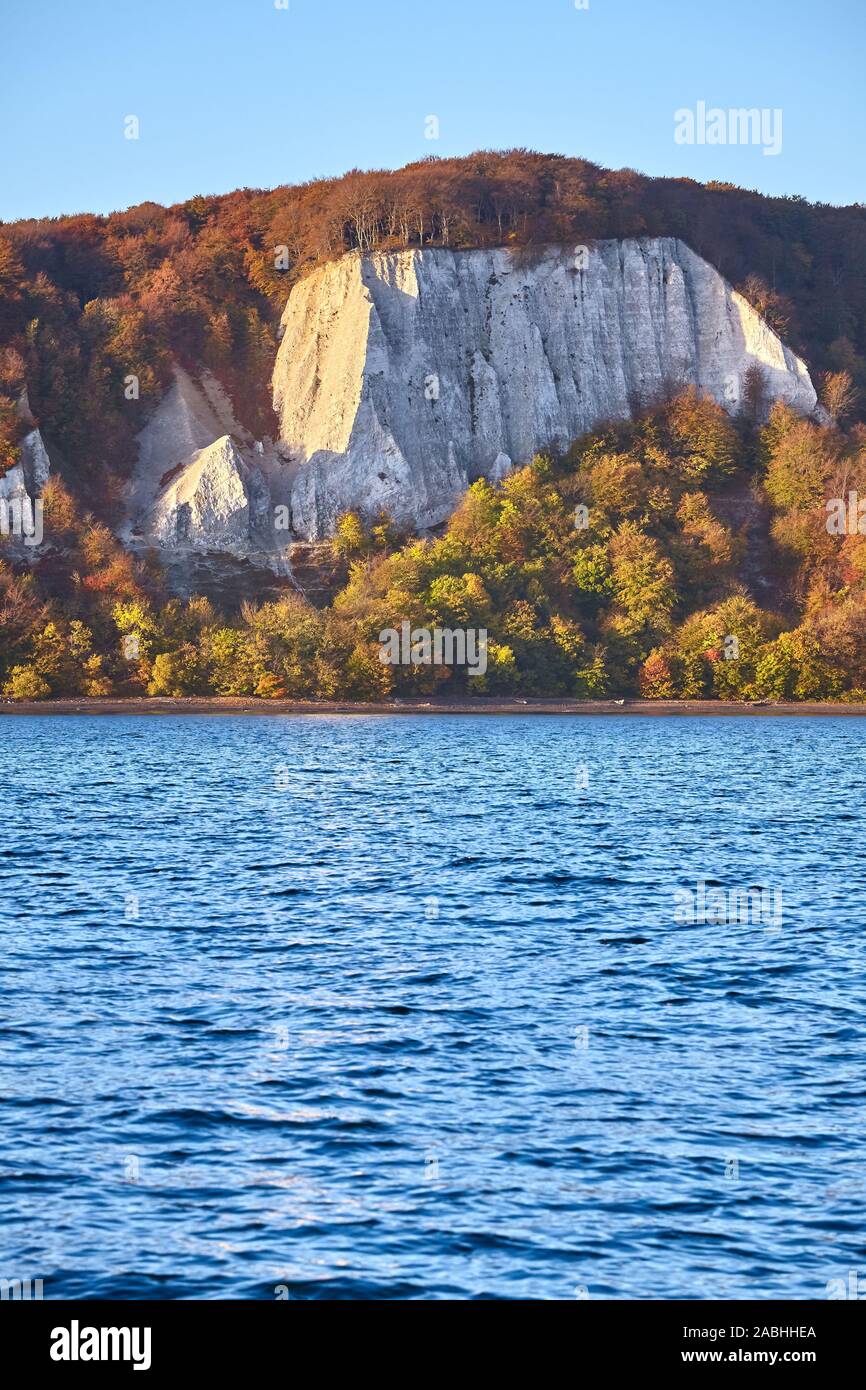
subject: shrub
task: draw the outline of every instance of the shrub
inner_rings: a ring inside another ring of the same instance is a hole
[[[3,687],[3,693],[5,697],[16,701],[39,701],[50,697],[51,691],[47,681],[32,666],[22,665],[16,665],[12,670]]]

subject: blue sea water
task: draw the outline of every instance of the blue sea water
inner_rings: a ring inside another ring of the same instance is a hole
[[[866,722],[834,718],[355,717],[18,717],[2,720],[4,801],[0,835],[0,1278],[43,1278],[45,1296],[196,1298],[826,1298],[828,1282],[866,1274],[864,891]],[[701,881],[730,889],[763,886],[767,912],[683,910]]]

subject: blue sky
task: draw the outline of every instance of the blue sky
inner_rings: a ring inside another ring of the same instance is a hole
[[[834,203],[866,202],[866,84],[863,73],[866,1],[806,0],[588,0],[589,9],[577,9],[573,0],[288,0],[289,9],[261,0],[3,0],[4,75],[0,92],[0,219],[117,209],[148,199],[166,203],[243,186],[268,187],[362,167],[395,167],[431,153],[444,156],[521,145],[647,172],[717,180]],[[674,112],[701,102],[712,108],[755,107],[783,111],[782,153],[768,157],[758,145],[682,145],[674,142]],[[124,118],[139,117],[139,140],[124,139]],[[427,117],[438,117],[439,139],[425,139]]]

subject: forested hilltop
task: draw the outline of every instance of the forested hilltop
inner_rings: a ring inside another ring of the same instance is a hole
[[[856,499],[866,495],[866,209],[817,206],[731,188],[606,171],[584,161],[514,151],[418,163],[395,173],[358,173],[293,188],[201,198],[167,209],[148,203],[108,217],[81,216],[0,225],[0,477],[17,462],[20,438],[35,417],[51,456],[52,474],[44,492],[45,543],[25,561],[0,540],[0,692],[13,700],[69,695],[206,694],[370,699],[412,693],[821,699],[866,697],[866,537],[860,534]],[[292,284],[320,262],[359,248],[510,246],[530,257],[542,245],[638,235],[676,235],[720,269],[807,361],[828,409],[820,420],[804,420],[781,404],[763,421],[758,380],[737,418],[691,391],[659,401],[633,422],[596,430],[561,457],[540,457],[496,487],[481,481],[471,488],[441,536],[399,536],[388,516],[369,528],[349,513],[318,562],[332,571],[332,601],[315,607],[298,591],[222,613],[206,598],[172,598],[159,563],[124,551],[112,529],[140,430],[180,362],[194,374],[206,366],[228,387],[241,422],[260,437],[275,429],[269,393],[277,323]],[[379,633],[406,621],[418,627],[481,627],[489,633],[489,669],[475,680],[459,669],[385,666],[380,660]],[[844,521],[828,529],[827,501],[843,504]],[[124,390],[131,372],[141,387],[136,399]]]
[[[319,263],[349,250],[439,245],[457,248],[509,245],[530,252],[540,244],[647,235],[679,236],[737,286],[815,372],[848,370],[866,400],[866,208],[811,205],[799,198],[770,198],[728,185],[701,185],[685,179],[650,179],[630,170],[609,171],[586,161],[519,150],[450,159],[430,158],[395,172],[360,172],[271,191],[242,190],[221,197],[198,196],[168,209],[150,202],[104,217],[89,214],[0,225],[0,472],[15,458],[17,422],[13,406],[26,381],[31,408],[69,483],[107,518],[134,453],[134,438],[168,381],[173,357],[194,370],[211,367],[232,393],[240,418],[258,437],[274,429],[268,387],[276,344],[276,324],[292,283]],[[123,383],[131,371],[140,379],[140,398],[128,401]]]

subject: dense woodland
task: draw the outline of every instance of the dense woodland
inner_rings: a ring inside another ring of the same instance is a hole
[[[828,533],[826,497],[866,496],[866,426],[817,425],[778,404],[763,427],[746,415],[734,421],[715,403],[689,392],[662,403],[638,420],[581,438],[564,459],[538,458],[496,488],[482,480],[471,487],[440,538],[398,538],[386,518],[368,531],[354,514],[345,515],[331,544],[346,580],[329,607],[317,609],[295,590],[226,618],[204,597],[182,602],[166,595],[160,569],[125,554],[104,523],[83,514],[61,480],[48,483],[46,525],[52,546],[33,575],[18,575],[0,562],[0,686],[6,698],[127,694],[374,699],[391,695],[470,693],[593,697],[632,694],[653,698],[790,699],[866,699],[866,535]],[[472,679],[458,667],[388,667],[379,660],[379,633],[407,620],[416,627],[481,627],[489,633],[489,665],[485,677]]]
[[[169,209],[150,203],[105,217],[86,215],[0,225],[0,475],[16,461],[23,424],[16,407],[24,387],[56,470],[46,494],[46,543],[33,567],[11,565],[0,541],[0,685],[8,698],[111,693],[372,696],[462,689],[460,671],[385,668],[378,660],[377,633],[400,622],[487,627],[491,668],[472,689],[494,693],[785,698],[866,697],[866,537],[828,535],[824,500],[866,486],[866,207],[835,208],[683,180],[656,180],[575,160],[520,151],[417,163],[397,172],[358,172],[297,187],[196,198]],[[291,285],[320,262],[358,248],[509,245],[528,257],[543,244],[639,235],[678,235],[734,282],[822,377],[833,424],[805,422],[779,406],[763,428],[752,409],[737,420],[690,394],[661,403],[638,421],[579,440],[565,459],[539,459],[496,489],[476,483],[439,539],[396,538],[387,518],[368,535],[356,517],[345,517],[333,544],[347,581],[328,609],[315,609],[295,592],[226,618],[205,599],[172,600],[157,562],[132,559],[112,536],[119,491],[135,457],[135,436],[170,378],[172,360],[213,369],[231,392],[240,419],[259,436],[274,431],[268,388],[280,313]],[[123,656],[123,637],[136,638],[138,658]],[[130,373],[140,382],[139,399],[126,398]],[[574,526],[577,506],[588,508],[588,526]],[[730,636],[737,637],[738,659],[726,656]]]
[[[316,264],[354,248],[511,245],[529,253],[540,244],[646,234],[680,236],[743,291],[817,371],[848,370],[866,398],[866,207],[815,206],[797,198],[769,198],[724,184],[703,186],[689,180],[649,179],[629,170],[612,172],[585,161],[518,150],[449,160],[431,158],[396,172],[352,172],[341,178],[267,191],[243,190],[220,197],[199,196],[169,209],[149,202],[106,217],[87,215],[0,225],[0,470],[15,456],[15,427],[12,405],[26,380],[31,406],[70,483],[106,516],[134,457],[134,437],[167,381],[172,357],[214,369],[231,391],[242,420],[259,436],[274,430],[268,390],[279,316],[292,283]],[[139,400],[126,400],[124,382],[131,372],[140,380]]]

